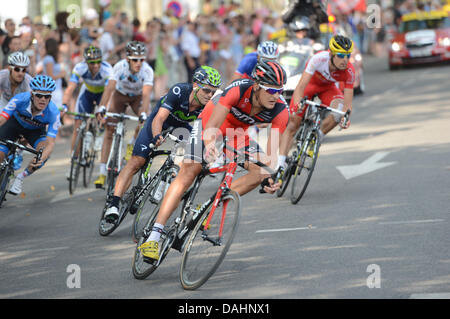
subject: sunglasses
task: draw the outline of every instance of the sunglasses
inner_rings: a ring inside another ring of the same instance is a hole
[[[209,94],[212,93],[214,95],[217,91],[218,90],[214,90],[203,86],[199,84],[198,83],[198,87],[202,89],[205,94]]]
[[[351,53],[346,54],[342,53],[336,53],[336,55],[337,57],[342,59],[348,57],[346,58],[350,58],[351,54]]]
[[[277,94],[278,92],[281,95],[284,91],[284,89],[282,88],[277,89],[277,88],[266,87],[266,86],[259,84],[259,86],[265,90],[268,94],[273,95]]]
[[[47,100],[51,99],[52,95],[51,94],[47,94],[33,93],[34,96],[39,99],[44,98]]]
[[[22,73],[26,73],[26,68],[22,67],[14,67],[13,69],[14,71],[20,73],[18,72]]]
[[[87,61],[88,64],[93,64],[91,65],[96,64],[100,64],[103,62],[101,60],[97,60],[95,61]]]
[[[128,59],[134,62],[140,62],[142,63],[146,60],[144,58],[130,58]]]

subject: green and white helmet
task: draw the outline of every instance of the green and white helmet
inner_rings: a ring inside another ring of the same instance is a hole
[[[207,66],[202,66],[198,68],[197,68],[193,76],[193,82],[209,85],[215,87],[220,87],[222,83],[221,76],[219,72],[215,69],[211,67]]]

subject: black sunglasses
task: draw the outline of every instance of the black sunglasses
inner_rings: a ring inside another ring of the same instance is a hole
[[[20,73],[18,72],[22,73],[26,73],[27,69],[26,71],[26,68],[22,67],[14,67],[13,69],[14,71]]]
[[[138,61],[142,63],[146,60],[143,58],[129,58],[130,60],[134,62],[138,62]]]
[[[47,94],[33,93],[34,96],[39,99],[44,98],[48,100],[51,99],[52,95],[51,94]]]
[[[198,85],[200,89],[202,89],[205,94],[209,94],[212,93],[214,95],[217,91],[218,90],[214,90],[203,86],[199,84]]]

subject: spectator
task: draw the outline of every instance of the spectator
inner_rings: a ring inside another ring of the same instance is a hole
[[[65,76],[65,72],[59,62],[59,57],[60,55],[59,50],[59,46],[57,40],[50,38],[45,43],[46,56],[43,59],[43,74],[51,77],[55,80],[56,84],[56,89],[52,95],[52,100],[59,108],[62,104],[63,90],[63,79]]]
[[[118,61],[112,61],[117,57],[113,56],[116,51],[115,48],[115,44],[113,38],[113,34],[115,30],[115,21],[111,18],[110,18],[105,21],[103,25],[103,29],[100,37],[99,38],[99,46],[102,52],[103,56],[103,60],[108,61],[106,62],[113,63]]]
[[[197,26],[194,22],[188,21],[183,32],[181,42],[181,48],[184,54],[184,58],[187,74],[187,81],[192,83],[192,78],[195,70],[200,66],[199,60],[201,53],[200,44],[200,40],[197,34],[196,35]]]
[[[2,49],[4,54],[6,55],[9,53],[9,49],[8,47],[11,40],[15,35],[16,26],[13,20],[11,19],[7,19],[5,22],[5,29],[7,34],[5,39],[2,45]]]
[[[7,51],[7,52],[4,56],[2,67],[3,68],[5,68],[8,64],[8,57],[11,53],[19,51],[22,49],[22,42],[20,37],[18,36],[14,36],[9,39],[9,41]]]

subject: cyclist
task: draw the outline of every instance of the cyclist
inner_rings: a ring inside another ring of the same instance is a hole
[[[109,81],[101,100],[97,114],[105,112],[110,99],[109,112],[116,113],[121,113],[125,112],[128,105],[132,108],[133,112],[138,115],[141,123],[146,120],[150,105],[150,98],[153,85],[154,74],[152,68],[145,62],[147,49],[144,43],[136,41],[127,42],[126,51],[126,58],[118,62],[113,69],[113,74]],[[103,188],[106,177],[106,165],[110,151],[115,128],[113,124],[118,121],[114,119],[107,119],[107,124],[101,153],[100,166],[100,174],[98,178],[94,183],[97,188]],[[131,155],[139,127],[138,126],[133,139],[127,147],[127,155],[126,160]]]
[[[281,65],[274,61],[267,61],[261,60],[257,64],[252,74],[254,80],[246,79],[235,81],[224,90],[223,94],[212,99],[205,107],[198,120],[194,123],[192,132],[186,150],[185,158],[181,166],[179,173],[170,186],[162,202],[152,231],[147,241],[139,247],[146,258],[159,260],[159,253],[158,242],[163,228],[169,217],[179,204],[183,194],[189,187],[200,172],[205,161],[212,162],[219,153],[215,147],[215,134],[229,137],[231,143],[234,147],[252,155],[259,160],[268,163],[265,156],[277,153],[276,147],[271,147],[271,140],[277,133],[281,134],[285,130],[288,120],[288,110],[285,101],[281,96],[286,79],[286,74]],[[280,185],[269,178],[269,174],[254,163],[245,162],[245,166],[249,173],[232,182],[231,188],[242,196],[255,188],[262,182],[270,186],[264,186],[264,190],[269,193],[274,193]],[[263,153],[258,144],[250,138],[245,130],[257,123],[272,123],[272,129],[267,146],[267,155]]]
[[[243,78],[247,79],[251,79],[251,75],[255,66],[260,59],[270,60],[274,60],[278,59],[279,55],[278,45],[271,41],[266,41],[259,44],[256,52],[252,52],[248,54],[243,58],[233,76],[231,82],[235,81],[235,80]]]
[[[9,68],[0,71],[0,113],[11,99],[13,97],[17,94],[30,91],[30,83],[33,78],[27,73],[27,69],[30,64],[30,58],[21,52],[15,52],[8,56],[8,62]],[[23,150],[18,150],[15,158],[14,169],[16,170],[20,169],[21,164],[23,160],[22,154]]]
[[[77,86],[81,83],[82,85],[78,98],[76,102],[75,111],[79,113],[93,113],[95,106],[100,104],[103,92],[112,74],[112,66],[107,62],[102,60],[102,51],[98,48],[91,45],[84,50],[84,57],[85,61],[77,64],[74,68],[67,88],[63,97],[63,107],[65,111],[68,109],[67,105],[71,97]],[[77,130],[81,124],[81,118],[75,116],[75,120],[72,138],[71,151],[73,150],[77,135]],[[70,169],[67,176],[68,178],[70,175]]]
[[[16,140],[20,135],[24,136],[30,145],[37,150],[43,149],[42,158],[39,162],[31,161],[26,169],[16,177],[10,189],[10,193],[17,195],[22,192],[23,182],[24,178],[28,176],[43,166],[54,149],[55,141],[60,125],[60,112],[57,106],[51,101],[52,93],[56,88],[56,83],[52,78],[42,75],[38,75],[30,83],[31,92],[26,92],[16,95],[6,106],[0,116],[0,139],[5,139]],[[2,161],[9,150],[6,146],[0,145],[0,161]]]
[[[162,143],[161,132],[170,127],[179,128],[177,127],[185,128],[190,132],[192,128],[188,122],[196,120],[206,104],[212,97],[221,84],[221,76],[217,70],[208,66],[202,66],[193,73],[193,84],[189,83],[180,83],[171,87],[167,95],[163,96],[159,101],[146,122],[145,126],[140,132],[134,147],[133,155],[119,175],[115,187],[114,196],[110,205],[105,214],[105,219],[109,222],[113,222],[119,217],[119,205],[121,198],[130,185],[134,174],[144,165],[151,151],[149,144],[151,143],[158,146]]]
[[[323,103],[341,111],[352,110],[353,88],[355,77],[354,67],[349,61],[350,56],[354,46],[352,40],[342,35],[336,35],[330,39],[329,46],[329,51],[321,51],[311,57],[306,66],[301,78],[294,91],[291,101],[290,108],[291,113],[288,126],[281,139],[278,167],[285,168],[286,164],[286,157],[292,144],[293,137],[298,129],[300,125],[307,108],[300,105],[301,101],[304,97],[313,98],[316,94]],[[319,135],[320,141],[329,132],[340,123],[341,127],[343,120],[339,115],[329,114],[323,121]],[[339,82],[344,82],[344,91],[342,92],[338,87]],[[346,125],[345,129],[351,125],[349,119]],[[301,114],[294,115],[299,111]],[[300,106],[304,108],[299,110]]]

